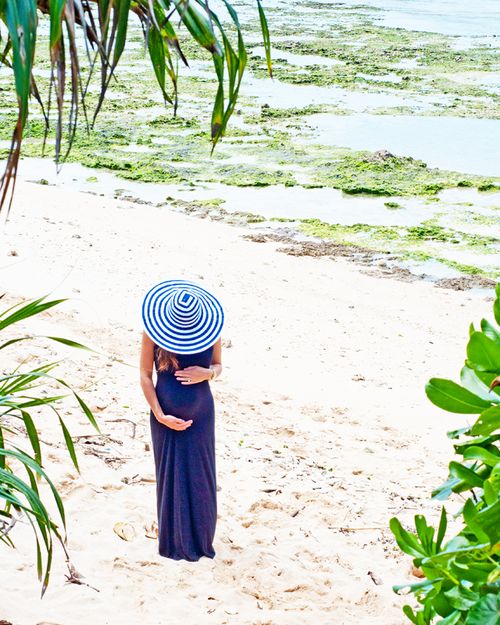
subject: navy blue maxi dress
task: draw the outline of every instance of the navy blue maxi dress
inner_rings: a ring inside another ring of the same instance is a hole
[[[214,401],[208,381],[183,386],[176,378],[173,370],[158,371],[157,348],[155,344],[154,352],[157,375],[156,390],[157,397],[164,414],[194,421],[185,431],[176,431],[158,422],[151,410],[150,423],[156,474],[157,507],[160,555],[176,560],[198,561],[202,556],[212,558],[216,555],[213,546],[217,516]],[[186,355],[177,355],[180,369],[196,365],[208,368],[212,362],[213,346],[202,352]]]

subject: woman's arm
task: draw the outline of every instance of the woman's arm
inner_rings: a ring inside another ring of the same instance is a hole
[[[156,419],[161,423],[175,430],[184,430],[192,424],[192,420],[186,421],[173,416],[164,414],[157,397],[152,377],[154,361],[154,343],[147,334],[143,331],[140,359],[140,384],[145,397]]]
[[[220,337],[216,343],[215,342],[210,369],[213,371],[215,371],[215,373],[211,379],[217,378],[221,375],[222,371],[222,342]]]
[[[186,385],[196,384],[205,381],[209,381],[219,377],[222,371],[221,356],[221,350],[222,348],[221,339],[220,337],[214,345],[212,359],[211,363],[209,367],[193,366],[187,367],[184,369],[177,370],[174,374],[181,384]]]

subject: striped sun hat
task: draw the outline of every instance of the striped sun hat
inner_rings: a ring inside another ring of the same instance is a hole
[[[191,354],[204,351],[214,344],[220,336],[224,321],[224,313],[221,305],[216,297],[195,283],[183,280],[166,280],[152,287],[147,293],[143,301],[142,314],[145,332],[158,346],[178,354]]]

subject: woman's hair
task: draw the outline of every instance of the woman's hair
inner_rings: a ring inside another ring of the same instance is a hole
[[[158,371],[173,370],[178,369],[179,365],[177,356],[173,353],[163,348],[158,347],[157,352],[157,365]]]

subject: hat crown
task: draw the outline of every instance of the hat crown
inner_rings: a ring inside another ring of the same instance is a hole
[[[197,295],[185,289],[180,289],[168,303],[168,313],[178,324],[185,326],[194,326],[201,321],[200,320],[202,313],[201,303]]]

